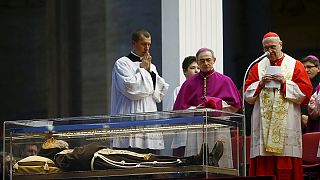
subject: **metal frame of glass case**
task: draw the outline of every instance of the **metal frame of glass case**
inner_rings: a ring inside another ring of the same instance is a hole
[[[9,121],[4,121],[3,138],[3,158],[3,164],[7,164],[8,168],[3,168],[3,180],[7,175],[12,179],[24,179],[27,177],[34,179],[84,178],[84,176],[91,177],[120,177],[136,175],[137,176],[145,175],[168,174],[166,178],[184,176],[188,176],[193,177],[192,173],[197,174],[195,176],[204,178],[212,176],[245,176],[246,172],[245,143],[245,123],[244,116],[240,114],[204,108],[200,109],[175,111],[169,111],[106,116],[94,116],[42,119],[29,120]],[[127,140],[138,135],[144,139],[152,133],[159,134],[163,137],[164,148],[155,151],[157,155],[172,156],[173,142],[182,134],[184,138],[177,140],[186,143],[184,156],[191,155],[188,148],[192,148],[200,145],[204,143],[208,145],[210,152],[216,140],[221,140],[224,146],[223,155],[219,161],[219,167],[212,166],[208,165],[209,159],[207,155],[201,164],[193,165],[158,167],[152,167],[144,168],[140,167],[127,169],[93,170],[82,172],[68,172],[44,174],[19,175],[14,172],[13,166],[17,160],[21,159],[21,149],[29,144],[35,144],[40,148],[42,143],[50,136],[56,139],[63,140],[69,143],[70,148],[81,146],[93,142],[98,142],[112,148],[117,139]]]

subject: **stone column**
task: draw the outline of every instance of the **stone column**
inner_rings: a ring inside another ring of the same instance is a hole
[[[198,49],[204,47],[212,49],[215,53],[217,60],[214,68],[219,72],[223,73],[223,29],[222,6],[222,0],[162,0],[162,68],[163,76],[170,85],[169,91],[165,97],[163,104],[164,110],[171,109],[167,105],[169,99],[173,92],[174,88],[183,83],[185,79],[182,70],[181,65],[183,60],[186,56],[195,55]]]

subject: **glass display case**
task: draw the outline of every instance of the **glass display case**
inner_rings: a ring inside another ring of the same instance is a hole
[[[161,178],[165,179],[185,177],[196,178],[246,176],[246,168],[245,147],[245,124],[244,115],[211,109],[195,109],[189,110],[143,113],[106,116],[94,116],[28,120],[10,121],[4,121],[3,140],[3,179],[23,179],[27,178],[36,179],[72,179],[117,178],[122,179],[132,177],[140,179]]]

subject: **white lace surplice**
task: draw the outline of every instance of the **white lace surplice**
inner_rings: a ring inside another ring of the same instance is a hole
[[[149,72],[142,68],[140,68],[140,62],[132,62],[128,57],[123,57],[116,61],[112,74],[111,106],[111,114],[125,114],[132,113],[149,112],[153,112],[157,111],[156,103],[161,102],[163,97],[167,90],[169,85],[165,82],[163,78],[159,76],[155,66],[152,63],[151,67],[151,71],[155,73],[156,77],[155,87],[154,89],[152,78]],[[146,134],[130,134],[131,138],[124,137],[116,139],[112,142],[114,147],[128,147],[128,146],[140,148],[160,149],[164,149],[163,141],[163,137],[161,133],[148,133]]]

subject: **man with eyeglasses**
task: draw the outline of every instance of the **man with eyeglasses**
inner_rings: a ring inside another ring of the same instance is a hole
[[[222,103],[221,109],[227,111],[234,112],[238,112],[241,108],[241,98],[239,94],[238,90],[233,81],[228,76],[221,74],[214,69],[213,65],[215,64],[216,60],[214,53],[211,49],[207,48],[200,48],[196,54],[197,62],[200,69],[200,72],[186,80],[183,84],[176,99],[173,110],[187,109],[194,108],[204,105],[205,100],[215,98],[216,103]]]
[[[303,64],[306,71],[309,77],[313,87],[313,92],[314,92],[316,87],[319,85],[320,79],[320,71],[319,60],[316,56],[312,55],[308,55],[300,60]],[[308,110],[307,105],[303,105],[301,108],[301,117],[302,115],[301,121],[302,129],[302,133],[306,133],[307,129],[307,125],[310,117],[308,115]]]
[[[251,120],[251,138],[249,175],[253,176],[274,175],[278,179],[298,180],[303,179],[302,158],[302,145],[301,120],[301,115],[300,104],[306,104],[310,99],[312,92],[312,85],[302,63],[282,52],[282,42],[277,33],[271,32],[264,34],[262,44],[264,51],[268,51],[270,55],[264,58],[258,63],[253,66],[245,83],[245,90],[244,97],[247,102],[254,105]],[[280,84],[280,86],[267,86],[270,82]],[[277,69],[278,71],[274,73],[267,69]]]
[[[172,109],[177,110],[199,108],[210,108],[233,112],[237,112],[241,110],[241,98],[237,88],[232,79],[227,76],[215,71],[214,66],[216,59],[213,51],[208,48],[202,48],[197,51],[196,56],[197,62],[200,69],[200,72],[188,78],[182,85]],[[218,166],[232,168],[232,154],[230,128],[220,128],[216,132],[208,133],[208,145],[210,149],[214,146],[216,140],[224,142],[223,148],[216,148],[224,151],[218,154],[223,154]],[[184,156],[191,156],[196,154],[201,149],[202,139],[202,135],[189,130],[188,129],[186,138],[178,144],[185,147],[185,151]],[[216,159],[220,159],[220,157],[216,157]]]
[[[319,60],[316,56],[312,55],[308,55],[300,60],[303,64],[305,69],[306,70],[309,77],[311,81],[313,87],[313,91],[319,84],[320,80],[320,73],[319,75],[320,69],[319,64]]]

